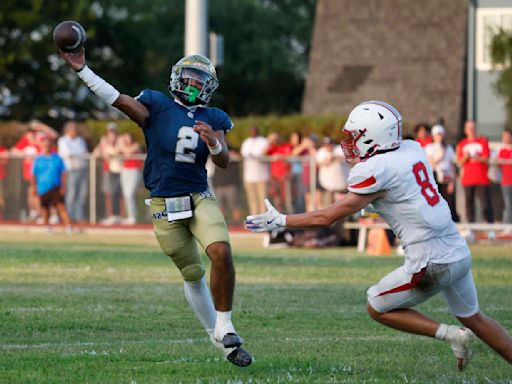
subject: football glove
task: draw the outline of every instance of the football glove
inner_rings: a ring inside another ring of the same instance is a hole
[[[271,231],[286,226],[286,216],[278,212],[271,204],[268,199],[265,199],[265,204],[268,210],[262,214],[247,216],[245,223],[245,227],[250,230],[254,232],[262,232]]]

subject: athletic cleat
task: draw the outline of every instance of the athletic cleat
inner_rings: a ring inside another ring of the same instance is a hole
[[[226,333],[222,339],[222,343],[225,348],[235,348],[240,347],[242,343],[242,339],[235,333]]]
[[[473,332],[469,329],[464,327],[454,326],[450,326],[447,332],[446,339],[449,343],[457,359],[457,363],[458,369],[462,371],[468,364],[471,355],[471,351],[469,346],[475,336]]]
[[[240,347],[234,349],[231,353],[226,356],[226,359],[233,364],[239,367],[245,367],[251,364],[253,360],[252,357],[247,351]]]

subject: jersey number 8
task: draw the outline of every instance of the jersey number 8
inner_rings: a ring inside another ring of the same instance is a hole
[[[417,183],[421,188],[421,192],[430,206],[434,206],[440,201],[439,194],[431,183],[428,175],[427,170],[423,162],[419,162],[414,164],[413,168],[413,172],[415,176]]]

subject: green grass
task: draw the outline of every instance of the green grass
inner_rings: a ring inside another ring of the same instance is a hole
[[[434,340],[393,331],[372,321],[365,312],[365,290],[383,275],[401,264],[401,257],[360,257],[353,248],[317,250],[262,250],[235,244],[237,287],[234,312],[236,326],[246,341],[246,346],[255,356],[255,364],[242,370],[224,361],[208,341],[184,300],[180,275],[150,238],[91,239],[86,236],[27,237],[0,236],[0,383],[349,383],[512,383],[512,368],[480,341],[474,343],[475,356],[465,373],[456,372],[453,354],[446,344]],[[482,309],[512,331],[512,255],[509,247],[474,247],[474,273]],[[445,322],[454,322],[440,296],[420,306],[425,313]]]

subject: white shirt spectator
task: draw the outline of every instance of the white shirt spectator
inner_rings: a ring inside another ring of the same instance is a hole
[[[241,154],[244,159],[243,166],[244,182],[267,182],[270,176],[269,171],[269,164],[257,158],[265,155],[268,144],[267,139],[261,136],[257,136],[255,137],[249,137],[243,141],[241,148]]]
[[[454,180],[455,176],[454,171],[454,166],[456,159],[455,151],[452,146],[447,144],[443,146],[441,143],[430,143],[425,146],[425,151],[428,158],[433,160],[438,161],[433,168],[436,173],[438,182],[443,183],[449,180]]]
[[[331,143],[331,148],[324,146],[317,151],[316,157],[319,167],[319,183],[326,191],[339,192],[347,190],[347,181],[349,170],[344,158],[342,150],[340,146],[332,147]]]
[[[58,153],[63,159],[67,170],[78,170],[83,169],[87,167],[88,161],[84,156],[88,153],[87,146],[85,140],[81,136],[77,136],[73,138],[65,135],[58,139]]]

